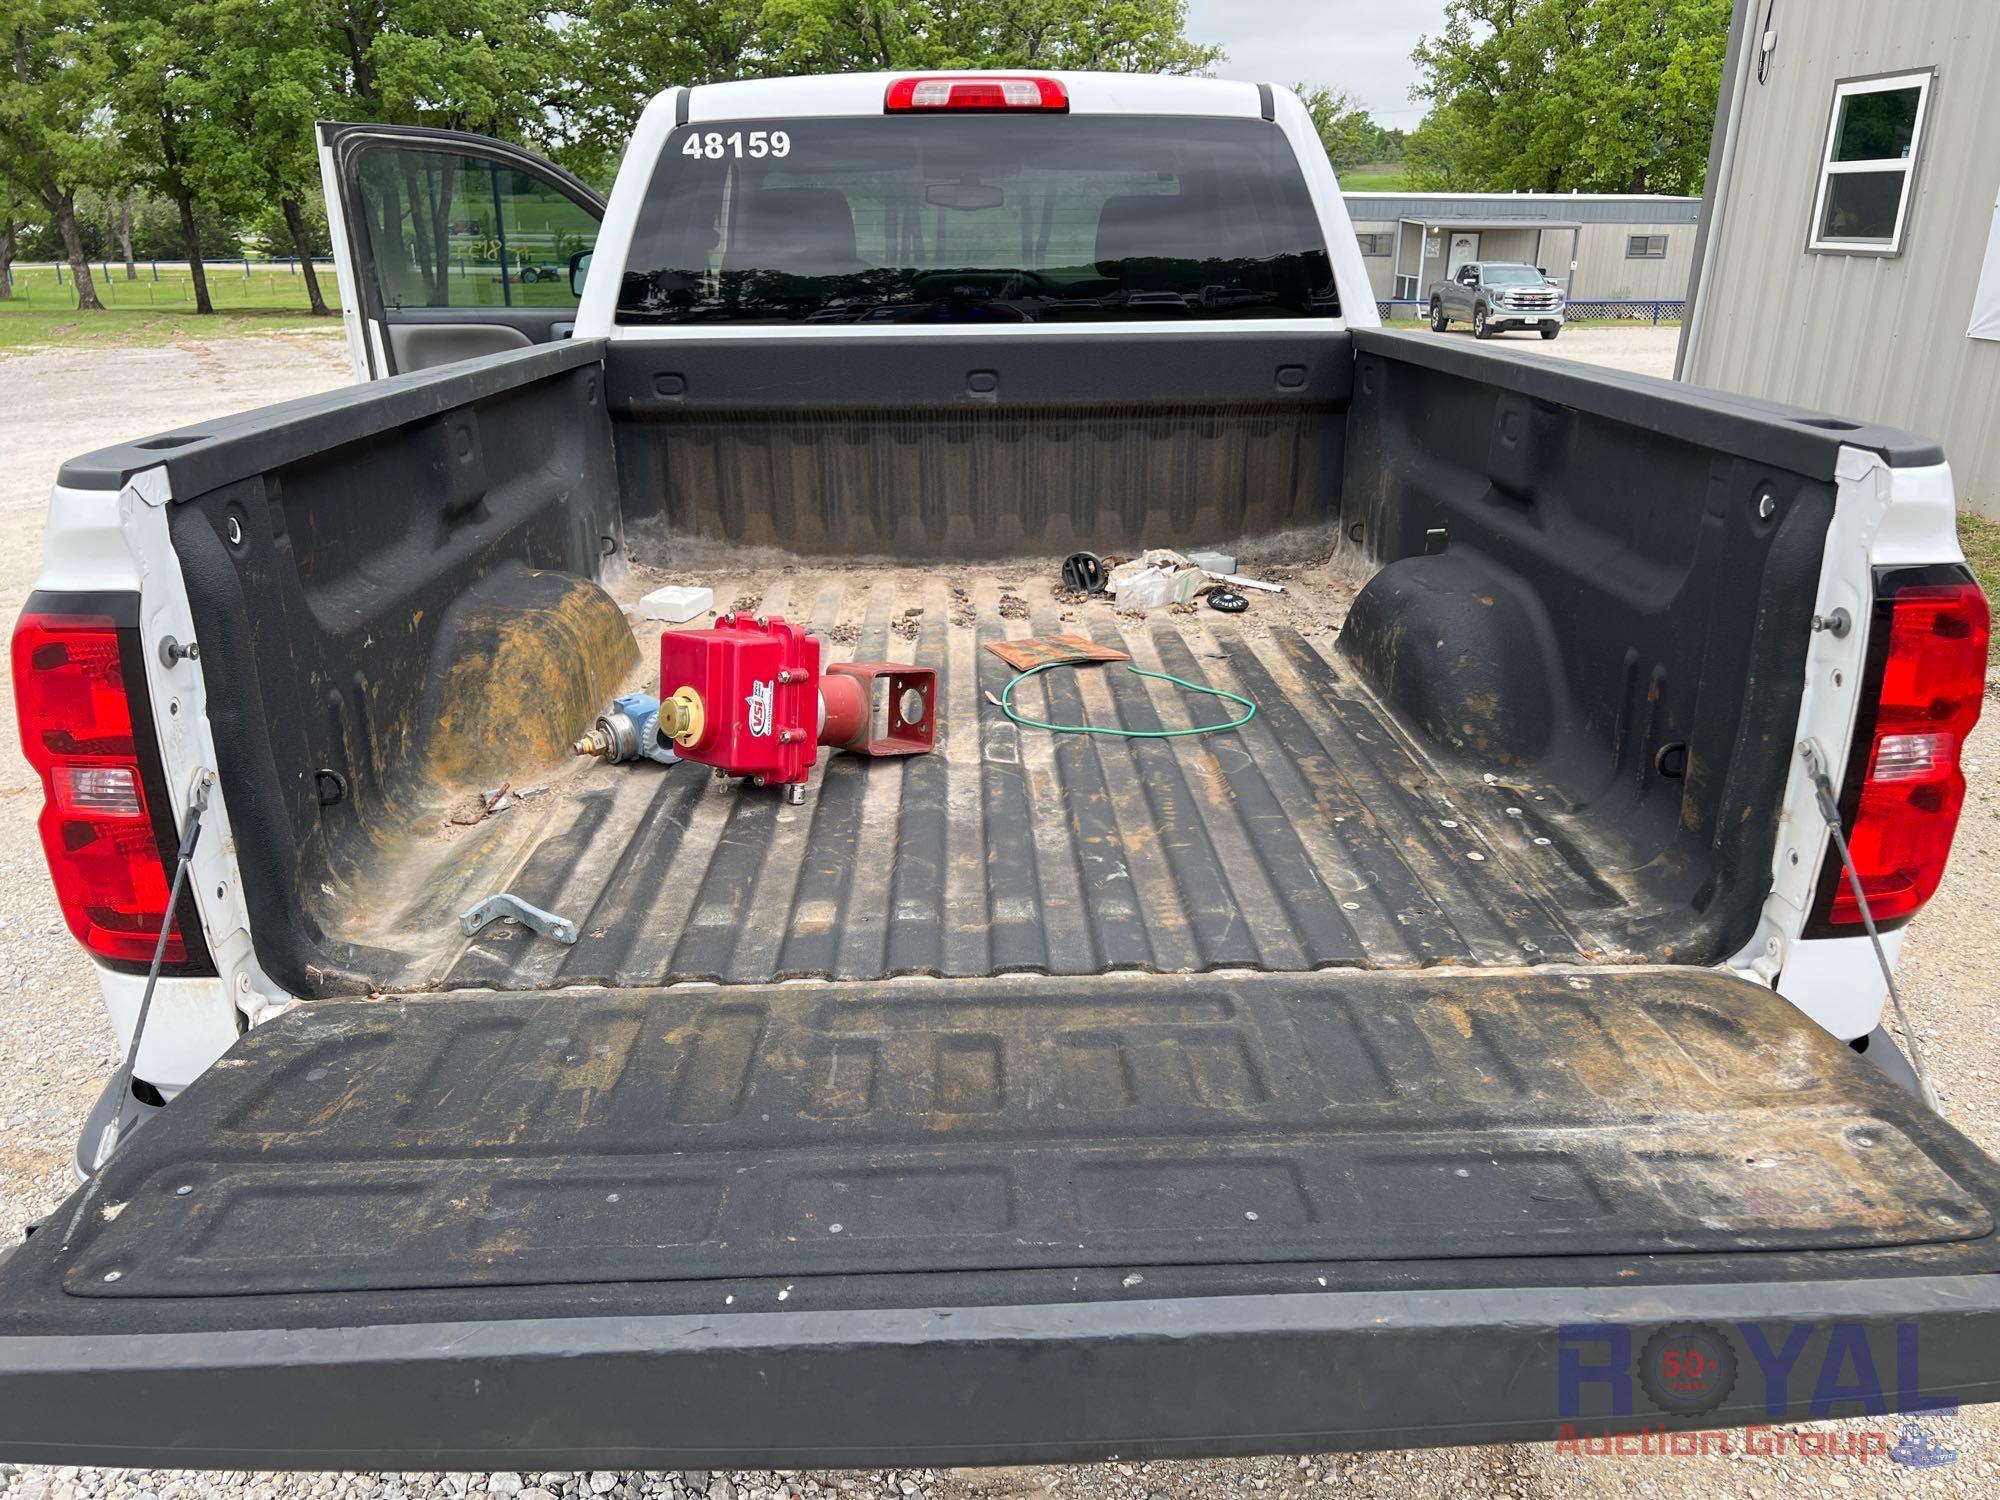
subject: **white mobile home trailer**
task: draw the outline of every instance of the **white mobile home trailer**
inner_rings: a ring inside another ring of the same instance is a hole
[[[1679,372],[1688,381],[1923,431],[1944,441],[1962,507],[2000,518],[2000,270],[2000,154],[1993,149],[2000,125],[2000,5],[1991,0],[1830,0],[1808,5],[1739,0],[1713,146],[1688,322],[1684,326]]]
[[[1536,265],[1565,287],[1573,300],[1674,301],[1686,296],[1701,200],[1651,194],[1387,193],[1344,193],[1377,300],[1422,301],[1431,283],[1449,276],[1464,261],[1509,262]]]

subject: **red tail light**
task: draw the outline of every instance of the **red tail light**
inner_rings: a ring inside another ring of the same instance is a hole
[[[109,614],[43,612],[32,599],[12,634],[12,668],[21,742],[25,756],[43,779],[45,798],[39,829],[61,909],[73,934],[92,953],[112,963],[144,967],[152,960],[170,893],[169,852],[148,797],[128,679],[127,632]],[[187,966],[191,954],[177,922],[168,939],[165,961],[171,967]]]
[[[1959,750],[1980,716],[1990,629],[1988,603],[1974,582],[1918,582],[1898,589],[1887,602],[1887,652],[1879,658],[1880,686],[1866,758],[1851,763],[1850,778],[1865,765],[1858,798],[1845,789],[1842,810],[1849,818],[1849,845],[1873,916],[1879,924],[1909,917],[1928,901],[1940,883],[1966,791]],[[1829,927],[1860,927],[1862,917],[1851,886],[1835,863],[1824,878],[1833,882],[1825,910]]]
[[[940,76],[901,77],[891,82],[885,94],[885,112],[907,112],[931,110],[959,110],[982,111],[1019,110],[1068,111],[1069,103],[1063,83],[1045,76]]]

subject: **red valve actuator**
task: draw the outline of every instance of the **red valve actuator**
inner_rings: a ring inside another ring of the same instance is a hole
[[[679,757],[712,766],[729,775],[749,777],[761,785],[797,785],[808,780],[821,743],[854,753],[877,756],[925,753],[934,748],[936,731],[936,675],[934,669],[894,663],[836,663],[821,671],[821,642],[784,619],[727,614],[711,629],[666,632],[661,639],[662,735],[672,734]]]

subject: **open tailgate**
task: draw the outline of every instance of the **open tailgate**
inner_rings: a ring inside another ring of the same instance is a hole
[[[1770,993],[1713,971],[1430,972],[1135,976],[435,996],[308,1005],[250,1034],[0,1265],[0,1459],[70,1464],[374,1469],[917,1464],[1320,1449],[1515,1439],[1663,1423],[1656,1332],[1701,1324],[1735,1366],[1682,1420],[1720,1425],[1990,1398],[2000,1377],[2000,1171],[1960,1135]]]

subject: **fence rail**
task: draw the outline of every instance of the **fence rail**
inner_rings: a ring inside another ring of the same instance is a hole
[[[305,310],[307,299],[298,261],[292,258],[240,259],[205,264],[211,301],[219,311],[267,310],[272,311]],[[93,286],[100,301],[110,310],[190,310],[194,304],[192,275],[185,262],[137,261],[135,279],[127,280],[122,262],[91,262]],[[66,263],[16,264],[12,268],[10,295],[0,303],[0,311],[74,310],[78,305],[76,279]],[[323,297],[331,306],[337,302],[337,287],[331,262],[314,257]]]
[[[246,277],[257,271],[283,272],[295,276],[299,273],[300,259],[295,256],[233,256],[204,259],[205,272],[212,278],[233,274]],[[154,257],[137,259],[132,263],[141,279],[160,280],[162,269],[170,275],[192,274],[189,261]],[[69,284],[73,279],[73,269],[67,261],[35,261],[15,260],[15,272],[41,271],[52,272],[60,284]],[[89,263],[94,279],[114,280],[125,276],[126,263],[122,260],[94,260]],[[311,260],[315,270],[332,271],[336,265],[330,257],[314,255]]]
[[[1568,302],[1566,312],[1567,321],[1600,321],[1645,323],[1655,326],[1683,321],[1685,315],[1686,299],[1580,299]],[[1428,316],[1428,302],[1416,299],[1383,299],[1376,302],[1378,314],[1384,321],[1398,318],[1422,320]]]

